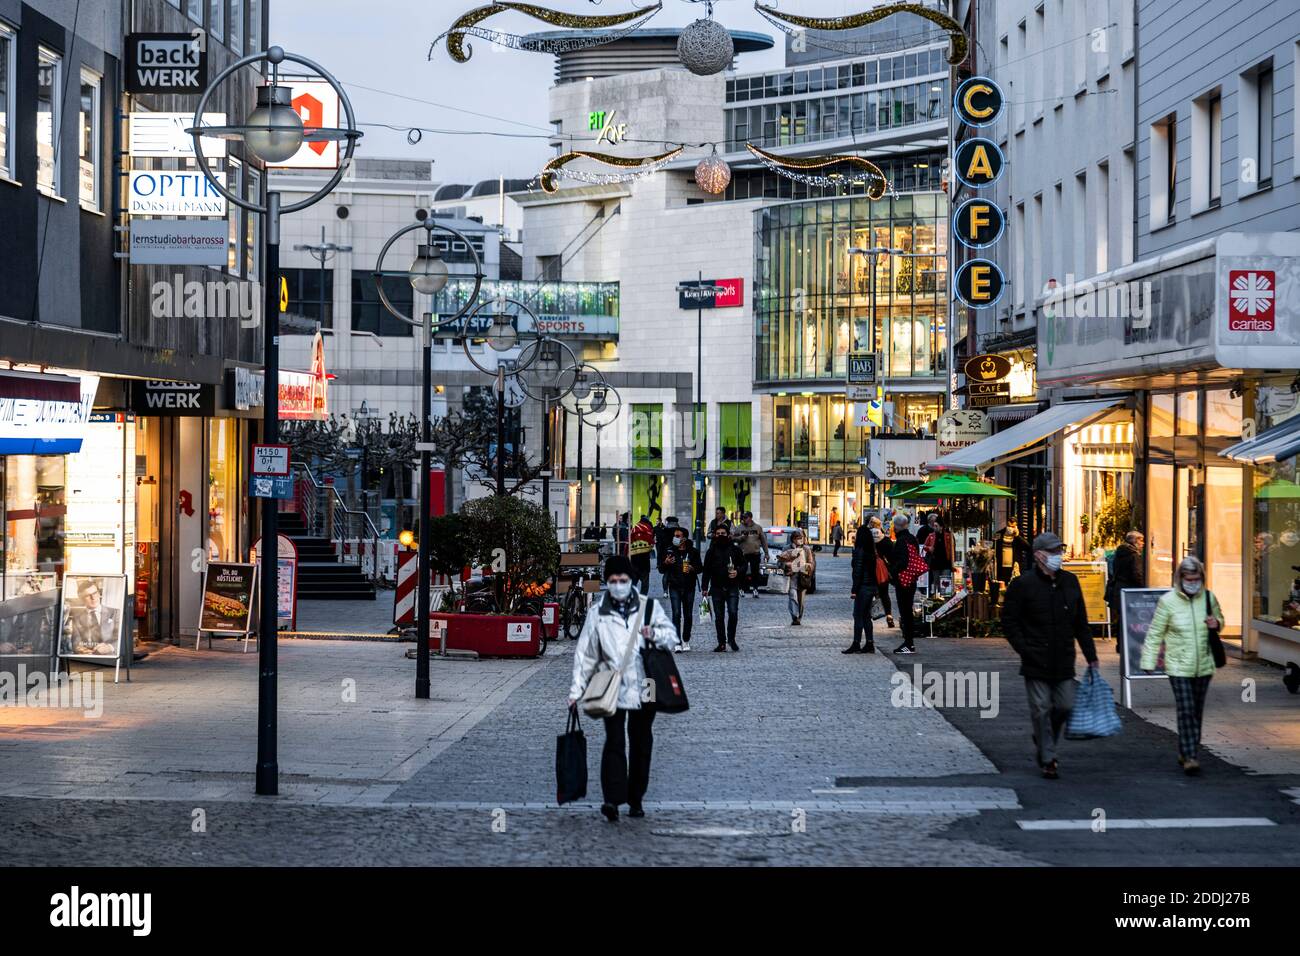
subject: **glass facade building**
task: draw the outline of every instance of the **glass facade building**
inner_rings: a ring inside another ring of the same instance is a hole
[[[943,193],[921,193],[870,200],[864,197],[823,199],[772,206],[756,212],[756,386],[844,382],[849,352],[881,352],[884,376],[889,379],[936,378],[946,374],[948,205]],[[872,271],[871,257],[848,253],[854,248],[885,247],[904,250],[905,255],[878,255]]]

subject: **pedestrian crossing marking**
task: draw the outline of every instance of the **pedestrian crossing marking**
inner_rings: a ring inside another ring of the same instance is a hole
[[[1105,829],[1180,829],[1278,826],[1274,821],[1263,817],[1218,817],[1214,818],[1166,818],[1122,819],[1106,818]],[[1060,830],[1093,830],[1098,822],[1092,818],[1077,820],[1018,820],[1017,824],[1022,830],[1031,831]]]

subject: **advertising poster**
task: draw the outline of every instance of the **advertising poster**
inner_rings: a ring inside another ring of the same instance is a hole
[[[1124,676],[1129,679],[1162,678],[1166,676],[1160,661],[1152,674],[1143,673],[1140,662],[1143,645],[1158,603],[1170,588],[1151,588],[1127,589],[1121,591],[1122,638],[1124,642]]]
[[[250,630],[255,574],[255,566],[251,564],[241,564],[213,562],[209,564],[204,579],[204,592],[199,627],[200,631],[223,633],[246,633]]]
[[[127,581],[126,575],[66,574],[63,581],[59,652],[59,657],[95,658],[113,662],[119,657],[123,628]]]
[[[1074,574],[1079,581],[1088,614],[1089,624],[1105,625],[1109,620],[1109,610],[1105,601],[1106,577],[1106,564],[1102,562],[1067,562],[1062,563],[1062,568]]]

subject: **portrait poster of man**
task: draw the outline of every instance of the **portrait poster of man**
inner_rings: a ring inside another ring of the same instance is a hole
[[[59,653],[61,657],[95,658],[111,661],[119,657],[122,637],[126,591],[126,576],[120,575],[66,574],[63,583]]]

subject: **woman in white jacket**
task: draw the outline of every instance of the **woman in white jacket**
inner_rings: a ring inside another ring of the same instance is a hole
[[[632,589],[633,569],[629,558],[616,554],[605,562],[606,589],[595,612],[588,614],[576,648],[568,706],[575,707],[601,662],[616,669],[626,657],[627,665],[623,672],[616,713],[604,718],[606,735],[601,764],[601,784],[604,801],[601,810],[608,821],[617,823],[620,804],[627,803],[630,817],[644,817],[642,801],[648,786],[653,738],[651,729],[655,714],[654,706],[643,702],[644,672],[639,648],[654,645],[670,651],[678,646],[678,635],[660,601],[646,609],[644,624],[637,633],[637,623],[642,617],[642,603],[649,600]]]

